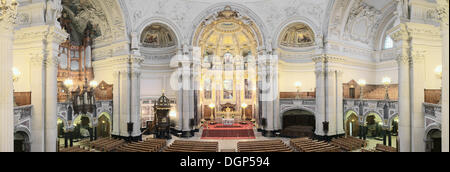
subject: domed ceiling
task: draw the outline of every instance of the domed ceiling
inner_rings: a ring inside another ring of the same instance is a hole
[[[286,47],[290,47],[294,48],[299,47],[309,47],[314,45],[315,41],[315,36],[311,28],[305,24],[301,23],[294,23],[296,24],[292,24],[289,26],[282,32],[280,40],[280,45]]]
[[[234,55],[242,55],[251,51],[256,51],[256,40],[253,35],[251,28],[243,21],[238,19],[238,14],[234,11],[232,11],[228,6],[224,11],[220,12],[215,21],[208,25],[202,35],[200,43],[203,48],[204,52],[210,55],[217,55],[222,56],[226,53],[230,53]]]
[[[160,24],[152,24],[144,29],[141,36],[141,43],[144,47],[157,48],[163,48],[172,47],[176,45],[176,38],[174,33],[164,25]]]

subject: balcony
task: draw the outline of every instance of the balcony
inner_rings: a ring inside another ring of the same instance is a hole
[[[28,134],[32,134],[30,133],[31,129],[31,121],[33,105],[26,105],[26,106],[22,106],[14,107],[14,132],[21,131],[23,131],[27,133]]]

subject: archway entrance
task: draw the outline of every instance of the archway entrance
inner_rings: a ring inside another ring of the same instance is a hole
[[[84,115],[80,115],[75,119],[74,124],[73,138],[79,141],[80,140],[85,138],[89,138],[91,135],[92,127],[91,123],[90,118]]]
[[[58,118],[57,121],[57,134],[58,138],[64,138],[64,129],[65,125],[63,120],[60,118]]]
[[[383,140],[383,121],[380,116],[374,113],[370,113],[372,114],[367,115],[365,120],[366,132],[366,137],[377,140]]]
[[[20,131],[19,131],[14,134],[14,152],[29,152],[30,150],[30,146],[29,137],[27,133]]]
[[[352,112],[348,112],[350,113],[347,117],[345,121],[346,136],[347,135],[348,136],[358,137],[360,134],[360,127],[359,120],[356,114],[357,113]]]
[[[397,116],[392,120],[390,130],[391,130],[391,134],[394,136],[398,136],[398,132],[399,128],[398,127],[399,121],[399,117]]]
[[[313,137],[315,130],[315,117],[313,113],[304,110],[296,109],[295,110],[291,110],[284,113],[283,116],[283,128],[281,134],[284,137]]]
[[[97,136],[101,138],[110,137],[111,133],[111,127],[109,118],[105,115],[101,115],[98,119],[97,134]]]
[[[228,6],[221,11],[206,19],[197,29],[193,38],[193,45],[199,48],[198,57],[193,58],[200,58],[201,64],[197,71],[201,74],[197,79],[200,89],[195,101],[202,103],[198,112],[202,116],[196,120],[204,120],[221,124],[224,123],[237,123],[244,122],[251,125],[251,121],[258,121],[256,114],[258,114],[257,68],[256,64],[258,47],[262,45],[262,37],[259,30],[250,18],[243,16],[237,11]]]
[[[442,143],[442,136],[441,131],[437,129],[433,129],[427,133],[427,138],[426,151],[429,152],[442,152],[442,147],[441,149]]]

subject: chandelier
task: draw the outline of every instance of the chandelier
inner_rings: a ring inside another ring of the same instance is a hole
[[[81,90],[78,86],[78,88],[70,92],[71,95],[70,95],[74,112],[74,114],[85,114],[90,113],[94,114],[96,109],[95,101],[94,90],[98,85],[99,84],[95,81],[90,81],[89,85],[86,77],[83,85]],[[73,81],[71,79],[67,79],[64,83],[68,88],[72,85],[73,85]]]

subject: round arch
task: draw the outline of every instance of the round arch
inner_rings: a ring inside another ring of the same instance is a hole
[[[385,125],[385,122],[383,117],[378,112],[374,111],[370,111],[366,113],[363,117],[362,121],[365,126],[366,121],[368,116],[373,115],[377,116],[375,117],[380,119],[382,119],[380,120],[384,123],[382,124]]]
[[[290,18],[281,23],[277,28],[272,34],[272,38],[274,38],[274,42],[273,40],[272,45],[275,48],[279,48],[280,39],[281,35],[286,28],[296,23],[301,24],[299,23],[307,25],[311,29],[314,34],[315,38],[315,45],[313,46],[317,46],[319,42],[317,41],[322,41],[322,33],[317,25],[313,24],[315,23],[313,22],[307,18],[303,17],[296,17],[294,18]]]
[[[70,126],[73,127],[74,127],[76,121],[77,122],[79,119],[80,121],[82,117],[86,117],[89,118],[89,123],[90,127],[94,126],[94,117],[93,119],[92,115],[87,114],[89,115],[82,114],[84,115],[77,115],[72,121]]]
[[[182,46],[182,40],[184,40],[184,35],[183,37],[182,33],[177,25],[168,19],[161,17],[151,17],[142,22],[142,23],[133,31],[137,33],[137,37],[140,43],[142,33],[147,27],[152,25],[155,24],[160,24],[167,27],[169,29],[175,34],[176,44],[176,48],[181,48]]]
[[[63,116],[59,114],[57,115],[57,119],[61,119],[63,122],[65,127],[69,127],[69,124],[67,119]]]
[[[219,12],[223,11],[228,5],[232,10],[237,12],[243,16],[247,17],[254,23],[257,33],[254,33],[254,35],[260,37],[257,39],[259,47],[267,47],[266,43],[270,38],[267,37],[267,32],[266,27],[262,19],[254,12],[249,8],[244,5],[232,2],[223,2],[221,3],[213,4],[201,12],[193,21],[193,31],[189,37],[189,43],[194,46],[198,45],[198,38],[202,33],[203,29],[202,28],[202,24],[204,20],[209,18],[214,15],[215,15]]]
[[[425,151],[428,152],[441,152],[442,150],[442,132],[441,128],[439,124],[434,123],[426,129],[424,139],[425,143],[426,141],[425,147]],[[433,138],[432,135],[433,135],[437,132],[441,133],[439,138]]]
[[[399,114],[397,113],[393,115],[392,115],[388,121],[388,127],[391,128],[392,127],[392,123],[397,117],[399,120]]]
[[[108,122],[112,122],[112,120],[111,115],[107,112],[104,112],[100,113],[101,114],[97,117],[99,118],[103,116],[104,116],[110,121]]]
[[[22,125],[20,125],[16,127],[15,126],[14,133],[21,132],[23,132],[28,135],[29,138],[31,138],[31,131],[26,127]]]
[[[442,131],[441,128],[441,126],[439,124],[435,123],[432,124],[426,128],[425,132],[425,136],[424,140],[427,140],[428,134],[433,130],[437,130]]]
[[[348,110],[344,113],[345,117],[344,115],[344,120],[348,118],[350,115],[354,113],[358,118],[359,119],[360,119],[360,115],[354,110],[352,109]]]
[[[283,110],[280,114],[280,122],[281,135],[284,137],[313,137],[314,133],[316,129],[316,122],[317,122],[315,114],[313,111],[307,108],[290,107]],[[289,114],[287,114],[291,112],[293,113]]]
[[[30,152],[31,146],[31,135],[28,130],[29,129],[23,128],[21,125],[14,133],[14,152]]]
[[[360,117],[355,111],[350,110],[345,114],[344,123],[344,130],[346,134],[346,135],[353,136],[355,136],[354,137],[359,135],[361,122]]]

